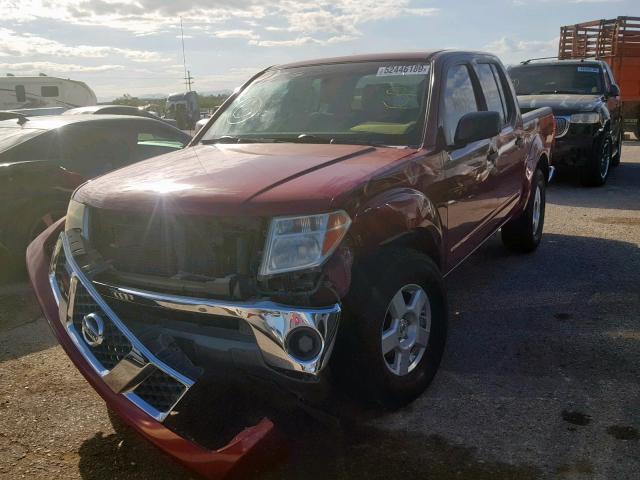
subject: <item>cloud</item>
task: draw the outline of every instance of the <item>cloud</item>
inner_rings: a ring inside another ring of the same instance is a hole
[[[36,56],[48,56],[86,58],[104,58],[110,56],[122,57],[135,62],[158,62],[163,61],[165,57],[155,52],[100,46],[81,45],[77,46],[69,46],[59,42],[27,33],[21,34],[6,28],[0,28],[0,57],[11,56],[15,57]]]
[[[234,29],[236,30],[223,30],[215,31],[214,34],[217,38],[222,38],[245,39],[254,40],[260,37],[251,30]]]
[[[51,62],[46,62],[5,63],[0,63],[0,70],[6,71],[12,73],[18,73],[21,75],[36,75],[41,72],[54,73],[92,73],[123,70],[125,67],[121,65],[104,65],[92,66],[73,64],[66,64]]]
[[[248,44],[263,47],[289,47],[309,45],[328,45],[336,43],[340,43],[356,39],[356,36],[342,35],[340,36],[335,36],[324,39],[318,39],[307,36],[284,40],[251,40]]]
[[[361,36],[359,26],[368,22],[393,19],[408,16],[431,16],[439,14],[439,9],[414,6],[411,0],[318,0],[312,3],[305,0],[139,0],[132,2],[105,0],[61,0],[54,2],[46,0],[21,0],[17,8],[15,0],[0,0],[0,9],[4,14],[4,21],[23,22],[40,19],[56,20],[76,25],[92,26],[97,24],[127,31],[142,36],[177,31],[180,17],[188,28],[208,30],[219,38],[244,38],[251,41],[257,39],[256,27],[261,24],[266,32],[277,31],[303,34],[290,39],[262,38],[266,42],[275,46],[284,44],[305,45],[302,39],[308,36],[320,42],[326,42],[329,38],[348,39]],[[244,22],[255,28],[251,30],[222,29],[218,27],[239,21]],[[215,32],[245,32],[234,36],[220,36]],[[210,27],[216,25],[217,29],[211,32]]]
[[[531,40],[522,40],[508,36],[504,36],[497,40],[485,45],[484,49],[499,56],[506,63],[516,63],[531,58],[551,57],[557,55],[559,38],[557,37],[547,41]]]

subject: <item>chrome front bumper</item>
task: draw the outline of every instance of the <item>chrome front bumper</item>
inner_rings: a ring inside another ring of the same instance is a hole
[[[62,232],[52,256],[49,280],[59,307],[59,317],[71,339],[85,359],[113,390],[128,397],[132,402],[159,421],[163,421],[196,380],[188,378],[158,358],[139,340],[103,298],[87,273],[91,268],[80,268],[73,256],[76,247],[71,245],[68,237]],[[312,379],[317,377],[327,362],[332,350],[338,326],[341,310],[338,304],[323,308],[301,308],[282,305],[265,300],[248,303],[237,303],[156,293],[142,290],[113,286],[108,286],[111,296],[125,302],[177,312],[192,312],[203,316],[228,317],[244,322],[251,327],[266,366],[278,371],[307,374]],[[117,330],[117,334],[125,337],[132,346],[131,351],[108,369],[98,358],[94,347],[89,345],[85,334],[81,330],[86,325],[83,317],[81,329],[78,320],[80,314],[74,310],[79,289],[94,302],[99,315],[105,316],[104,322]],[[164,375],[175,383],[175,400],[169,408],[159,409],[148,403],[136,391],[153,373]],[[320,340],[319,353],[311,359],[301,360],[289,353],[287,341],[293,333],[302,328],[310,329]],[[60,290],[56,274],[63,267],[69,276],[68,301]]]

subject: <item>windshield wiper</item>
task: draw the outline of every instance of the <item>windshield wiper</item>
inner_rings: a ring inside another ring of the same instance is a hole
[[[284,142],[288,141],[277,138],[267,137],[238,137],[229,135],[225,135],[220,137],[209,139],[204,139],[200,142],[204,145],[219,144],[228,144],[251,143],[273,143]]]
[[[223,135],[225,136],[217,137],[218,138],[205,139],[201,140],[201,144],[207,145],[221,143],[227,144],[228,143],[239,143],[241,139],[242,138],[228,135]]]
[[[554,90],[552,91],[541,91],[534,93],[533,94],[533,95],[538,94],[583,94],[583,92],[572,90]]]
[[[301,134],[294,137],[239,137],[228,135],[215,138],[202,140],[201,143],[205,145],[218,144],[258,143],[297,143],[320,144],[365,145],[375,147],[389,147],[389,145],[383,143],[368,140],[352,139],[347,138],[343,139],[332,137],[322,136],[311,134]]]
[[[334,138],[321,136],[310,134],[304,134],[304,133],[294,137],[287,137],[286,141],[294,143],[305,143],[316,144],[320,143],[323,144],[327,144],[334,143]]]

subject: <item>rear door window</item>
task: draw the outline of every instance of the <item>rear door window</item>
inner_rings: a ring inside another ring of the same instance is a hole
[[[443,117],[444,133],[447,144],[454,145],[455,132],[459,121],[465,114],[478,111],[478,104],[469,71],[467,66],[462,64],[453,66],[448,70],[444,89],[443,100],[444,113]]]
[[[47,132],[40,130],[24,130],[18,134],[9,136],[5,138],[6,142],[0,142],[0,163],[9,162],[17,162],[39,160],[47,160],[58,159],[60,155],[56,132],[55,131]]]
[[[475,66],[475,67],[485,100],[488,111],[494,111],[500,113],[501,122],[504,126],[507,117],[502,95],[500,89],[498,81],[490,64],[484,63]]]
[[[502,69],[495,64],[490,64],[499,89],[506,116],[505,123],[511,123],[515,118],[515,110],[513,102],[513,97],[511,93],[510,84]]]

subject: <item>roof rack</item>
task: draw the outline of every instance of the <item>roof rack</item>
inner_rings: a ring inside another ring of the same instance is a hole
[[[522,65],[525,65],[530,63],[534,61],[544,60],[553,59],[558,59],[557,55],[552,57],[543,57],[528,59],[524,61],[521,62]]]
[[[526,65],[530,63],[535,61],[544,60],[555,59],[560,61],[567,60],[578,60],[582,62],[586,60],[601,60],[599,57],[595,56],[576,57],[572,58],[560,58],[556,56],[552,57],[546,57],[534,58],[526,60],[521,62],[522,65]]]
[[[17,123],[20,125],[24,125],[25,123],[29,121],[29,120],[26,116],[19,113],[8,111],[0,111],[0,121],[5,120],[17,119]]]

